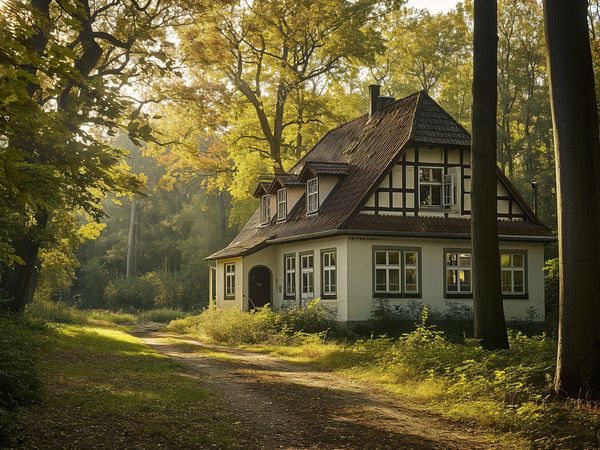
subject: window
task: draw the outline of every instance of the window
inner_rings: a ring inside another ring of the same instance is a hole
[[[322,250],[322,296],[325,298],[335,298],[337,293],[337,282],[336,259],[336,250]]]
[[[419,195],[420,205],[425,206],[436,206],[440,207],[443,206],[443,168],[419,167]]]
[[[287,211],[287,196],[286,189],[284,188],[277,191],[277,220],[282,221],[286,219]]]
[[[261,197],[261,209],[260,213],[261,225],[265,225],[269,223],[270,219],[270,195],[266,194]]]
[[[503,294],[517,294],[515,295],[525,294],[525,254],[517,252],[501,252],[501,266],[502,288]]]
[[[448,294],[472,294],[471,269],[471,256],[470,252],[456,251],[448,251],[445,256],[446,272],[446,281],[445,292]]]
[[[296,255],[284,255],[284,294],[285,298],[292,299],[296,297]]]
[[[374,295],[380,297],[388,296],[397,297],[412,297],[419,296],[420,291],[419,280],[419,249],[392,248],[374,248]]]
[[[461,296],[470,296],[472,293],[472,261],[470,251],[453,250],[446,252],[445,258],[446,270],[446,285],[445,290],[446,294]],[[512,251],[502,251],[500,256],[501,270],[502,294],[518,296],[526,295],[526,277],[525,273],[526,261],[526,255],[524,252]]]
[[[300,256],[301,268],[301,298],[303,305],[314,298],[314,257],[312,253],[310,254],[305,254]]]
[[[455,204],[455,197],[454,174],[444,174],[443,168],[427,167],[419,167],[419,198],[421,206],[430,207],[449,207]]]
[[[308,214],[317,212],[319,207],[318,194],[318,178],[314,178],[307,181],[306,187],[307,197],[307,203],[306,208]]]
[[[235,299],[235,263],[228,263],[224,265],[225,271],[225,294],[224,299]]]

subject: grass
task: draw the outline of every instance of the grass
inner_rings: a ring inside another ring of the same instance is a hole
[[[237,345],[243,349],[272,355],[285,360],[335,372],[371,383],[376,382],[408,400],[421,402],[429,409],[452,419],[484,426],[502,433],[514,433],[539,448],[600,448],[600,407],[589,402],[566,400],[554,396],[550,387],[555,368],[556,342],[545,335],[528,337],[519,332],[510,332],[511,351],[484,351],[475,341],[453,342],[434,327],[427,325],[426,310],[421,324],[398,339],[383,338],[358,340],[347,344],[323,339],[323,334],[294,333],[281,326],[281,318],[271,312],[274,323],[269,323],[271,316],[222,311],[216,316],[207,314],[178,321],[171,325],[172,330],[186,332],[210,341]],[[277,330],[274,336],[264,332],[273,329]],[[206,325],[209,317],[216,317],[215,321]]]
[[[43,320],[48,322],[103,326],[120,325],[132,325],[141,322],[151,322],[168,323],[172,321],[186,317],[190,314],[178,309],[163,308],[143,311],[136,314],[124,312],[118,312],[106,310],[82,310],[68,306],[63,303],[46,301],[39,301],[27,305],[27,313],[29,317],[39,320]]]
[[[111,443],[110,447],[129,448],[165,448],[232,447],[235,442],[234,434],[223,421],[214,421],[214,414],[219,411],[218,402],[211,394],[202,388],[198,379],[186,372],[182,367],[145,345],[138,339],[118,329],[71,324],[60,326],[50,345],[45,347],[40,368],[44,387],[40,404],[19,410],[12,428],[13,441],[8,445],[30,448],[92,448],[101,443]]]

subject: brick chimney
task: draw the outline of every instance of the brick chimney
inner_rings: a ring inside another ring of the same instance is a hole
[[[380,90],[381,86],[376,84],[369,85],[369,120],[376,114],[379,109],[379,102]]]

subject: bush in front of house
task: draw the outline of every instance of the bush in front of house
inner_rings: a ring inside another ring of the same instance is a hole
[[[321,304],[318,298],[303,308],[296,308],[279,311],[274,311],[268,306],[255,309],[250,312],[243,312],[235,308],[226,309],[214,308],[207,309],[200,314],[171,322],[168,328],[175,331],[187,332],[198,335],[217,343],[233,344],[290,343],[300,341],[307,337],[307,333],[318,334],[322,336],[339,335],[341,331],[333,319],[333,312]]]

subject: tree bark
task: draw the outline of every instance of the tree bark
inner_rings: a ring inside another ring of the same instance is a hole
[[[474,327],[475,338],[480,340],[485,349],[509,348],[502,300],[499,252],[497,216],[497,204],[496,147],[497,137],[496,120],[497,96],[497,2],[488,0],[474,0],[474,61],[473,84],[472,145],[472,191],[471,195],[472,235]]]
[[[594,78],[587,20],[587,2],[583,0],[564,1],[558,0],[544,0],[544,19],[550,92],[552,111],[556,168],[560,274],[560,303],[557,366],[554,388],[557,392],[576,397],[600,396],[600,328],[598,321],[600,314],[600,277],[597,272],[598,260],[600,252],[600,144]]]

